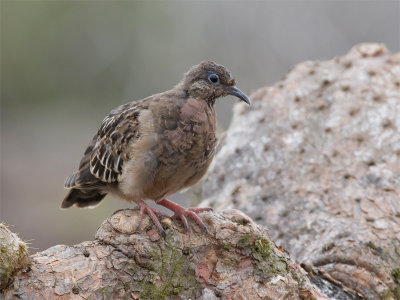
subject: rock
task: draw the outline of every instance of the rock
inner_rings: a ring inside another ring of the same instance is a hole
[[[392,54],[381,44],[361,44],[353,47],[348,54],[328,61],[308,61],[295,66],[283,80],[271,87],[262,88],[251,95],[252,107],[236,104],[234,120],[228,131],[225,144],[217,155],[203,186],[203,202],[198,206],[211,206],[217,211],[228,208],[240,209],[258,223],[268,226],[273,241],[289,251],[290,255],[311,272],[314,283],[320,286],[327,296],[339,298],[342,292],[371,299],[385,298],[400,298],[400,68],[400,53]],[[330,292],[329,284],[336,288]]]
[[[4,224],[0,223],[0,291],[4,289],[13,279],[16,274],[21,271],[29,267],[30,261],[28,254],[27,244],[21,240],[16,234],[11,232]]]
[[[13,299],[17,297],[24,299],[196,299],[258,299],[262,298],[277,299],[302,299],[303,297],[315,299],[326,299],[312,286],[303,269],[296,265],[282,249],[277,248],[270,239],[266,229],[256,224],[247,216],[236,210],[228,210],[221,213],[206,212],[199,215],[205,221],[210,232],[206,234],[193,223],[187,235],[180,224],[169,223],[166,227],[166,236],[155,238],[157,232],[146,215],[142,224],[148,224],[135,233],[133,224],[124,224],[121,220],[130,223],[137,219],[138,210],[121,210],[103,222],[97,233],[94,241],[86,242],[73,246],[58,245],[32,256],[31,270],[16,277],[13,284],[4,291],[4,299]]]

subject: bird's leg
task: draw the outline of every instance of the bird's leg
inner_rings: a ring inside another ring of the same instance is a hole
[[[212,209],[210,208],[192,208],[186,209],[183,207],[165,198],[160,201],[156,203],[165,207],[174,212],[174,215],[170,218],[175,219],[179,218],[182,222],[184,226],[186,232],[188,232],[188,223],[186,217],[190,217],[191,218],[207,233],[208,233],[207,227],[206,226],[196,213],[205,211],[209,211]]]
[[[143,201],[139,200],[140,201],[135,201],[138,206],[139,212],[139,214],[136,227],[136,232],[139,228],[143,217],[144,212],[146,212],[153,221],[159,231],[160,232],[165,235],[165,232],[160,222],[157,217],[157,215],[164,217],[169,217],[168,215],[158,210],[151,207]]]

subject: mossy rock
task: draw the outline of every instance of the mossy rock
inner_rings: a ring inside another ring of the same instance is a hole
[[[21,270],[29,266],[30,260],[28,254],[28,250],[26,244],[15,234],[10,231],[4,224],[0,224],[0,291],[7,287],[12,281],[16,273]]]

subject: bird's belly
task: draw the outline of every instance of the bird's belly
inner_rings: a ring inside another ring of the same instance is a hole
[[[154,175],[158,167],[158,163],[152,152],[148,151],[146,152],[137,153],[134,159],[131,160],[124,166],[121,178],[119,182],[116,186],[111,186],[110,192],[115,194],[120,197],[129,201],[140,200],[144,199],[144,193],[145,187],[151,185],[154,179]]]
[[[214,155],[210,155],[204,158],[204,155],[200,158],[193,159],[189,161],[183,159],[174,165],[167,165],[161,164],[151,184],[145,189],[144,194],[146,198],[158,201],[181,190],[189,187],[197,183],[204,175],[208,169]]]

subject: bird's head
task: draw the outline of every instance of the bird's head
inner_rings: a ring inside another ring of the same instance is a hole
[[[183,85],[184,90],[192,97],[204,100],[213,105],[217,98],[232,95],[239,98],[248,104],[250,104],[249,98],[239,89],[235,85],[235,81],[231,76],[230,72],[223,66],[210,61],[204,61],[197,65],[193,66],[184,76]]]

